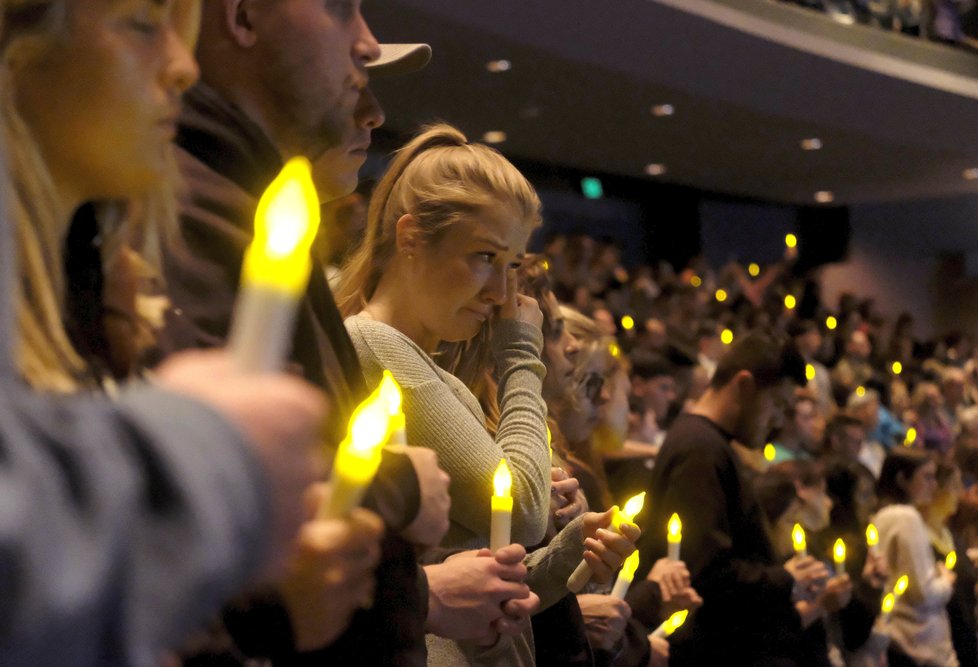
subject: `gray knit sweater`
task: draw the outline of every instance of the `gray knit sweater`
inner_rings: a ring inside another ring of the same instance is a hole
[[[513,478],[512,494],[515,499],[512,524],[512,542],[531,546],[541,542],[545,532],[550,499],[550,465],[545,426],[546,406],[540,394],[545,368],[539,357],[543,342],[539,329],[521,321],[509,319],[497,321],[490,344],[498,367],[500,418],[495,440],[486,430],[485,416],[477,399],[460,380],[439,367],[421,348],[398,330],[359,314],[345,320],[369,387],[378,384],[384,369],[389,369],[402,388],[409,444],[432,448],[437,454],[440,467],[450,475],[451,526],[442,546],[480,549],[488,545],[493,475],[502,457],[506,459]]]
[[[491,512],[492,478],[500,458],[506,458],[513,477],[514,507],[512,541],[531,546],[543,540],[550,503],[550,466],[545,423],[546,407],[540,395],[545,368],[540,359],[542,336],[538,329],[515,319],[496,322],[491,343],[500,380],[498,397],[501,415],[495,439],[486,431],[485,416],[477,399],[460,380],[439,367],[422,349],[398,330],[364,316],[354,316],[345,320],[369,387],[379,382],[384,369],[390,370],[402,388],[409,444],[433,448],[438,454],[439,464],[451,477],[451,527],[442,545],[469,548],[487,546]],[[584,554],[582,520],[578,516],[546,546],[531,553],[525,561],[528,569],[527,584],[540,597],[543,610],[568,593],[564,583]],[[428,635],[429,665],[441,667],[472,665],[483,667],[528,667],[535,664],[532,631],[528,623],[522,637],[502,637],[495,645],[484,648]]]

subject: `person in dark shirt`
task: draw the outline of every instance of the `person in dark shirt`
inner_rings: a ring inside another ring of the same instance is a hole
[[[706,393],[669,429],[653,472],[640,548],[642,564],[636,577],[644,577],[652,563],[666,553],[666,525],[674,512],[682,519],[681,556],[688,566],[693,585],[705,602],[670,639],[670,665],[794,665],[791,638],[800,631],[800,619],[793,603],[801,596],[814,596],[828,575],[825,566],[809,556],[796,556],[784,564],[779,563],[770,540],[768,524],[749,484],[745,483],[743,466],[731,445],[734,440],[751,447],[760,447],[782,418],[794,384],[805,384],[805,364],[793,346],[762,332],[752,332],[734,343],[720,361]],[[632,613],[652,629],[663,620],[636,606]]]

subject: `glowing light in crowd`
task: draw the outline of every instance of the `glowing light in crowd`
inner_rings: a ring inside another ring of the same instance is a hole
[[[784,305],[786,309],[791,310],[795,308],[797,303],[796,298],[794,295],[789,294],[784,297]]]
[[[790,233],[785,236],[785,243],[786,247],[791,248],[795,248],[798,242],[795,234]]]
[[[721,342],[725,345],[731,345],[734,339],[734,335],[731,329],[725,328],[721,333]]]
[[[811,364],[806,364],[805,371],[806,380],[810,382],[815,380],[816,373],[815,367]]]
[[[728,296],[727,292],[723,288],[717,289],[715,293],[715,297],[716,301],[722,303],[726,301]]]
[[[494,552],[511,543],[511,522],[513,506],[513,499],[511,495],[512,477],[505,459],[501,459],[494,474],[493,481],[494,493],[491,499],[491,517],[490,550]]]
[[[831,331],[836,329],[838,325],[837,318],[831,315],[826,318],[825,324],[827,329]]]
[[[634,330],[635,322],[633,317],[629,315],[626,315],[621,318],[621,325],[624,330],[629,331]]]
[[[682,523],[677,513],[673,513],[667,525],[668,559],[679,561],[680,558],[680,548],[682,537]]]
[[[756,263],[751,262],[748,266],[748,272],[750,276],[755,277],[759,276],[760,272],[760,266]]]
[[[841,576],[845,574],[846,548],[843,540],[839,537],[834,544],[833,549],[833,559],[837,576]]]
[[[899,361],[894,361],[891,366],[892,371],[894,375],[899,375],[902,373],[903,367],[902,363]]]
[[[690,279],[690,284],[694,287],[700,287],[702,284],[702,280],[699,276],[695,275],[693,275]]]
[[[904,445],[909,447],[913,445],[916,441],[917,437],[917,431],[915,427],[909,427],[907,430],[904,441]]]
[[[950,571],[954,571],[957,561],[957,556],[956,551],[952,550],[947,555],[945,561],[945,567]]]
[[[776,449],[772,443],[767,443],[763,449],[763,455],[766,461],[771,462],[775,461],[776,455]]]
[[[796,523],[793,527],[791,535],[794,550],[797,556],[807,556],[807,542],[805,532],[800,524]]]

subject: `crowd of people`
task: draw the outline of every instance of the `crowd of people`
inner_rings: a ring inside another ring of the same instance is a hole
[[[975,47],[974,3],[969,0],[782,0],[798,5],[823,12],[840,23],[868,25],[934,41],[967,48],[972,51]]]
[[[1,0],[3,171],[1,321],[6,345],[0,401],[0,665],[63,665],[621,665],[975,664],[974,505],[966,489],[978,476],[975,365],[966,336],[930,344],[914,340],[912,319],[900,318],[891,336],[869,305],[848,298],[829,316],[812,280],[792,275],[793,250],[772,267],[621,267],[615,247],[583,236],[549,238],[541,254],[526,250],[545,213],[531,183],[502,155],[443,123],[421,129],[394,157],[365,204],[350,200],[374,130],[385,121],[369,77],[406,75],[425,67],[431,51],[424,45],[381,45],[352,0]],[[324,202],[341,201],[365,215],[362,238],[345,247],[332,204],[296,312],[286,373],[245,371],[223,348],[231,333],[258,202],[287,159],[308,157],[315,189]],[[358,405],[387,371],[402,388],[406,443],[390,442],[360,506],[338,516],[317,511],[337,489],[324,476]],[[495,496],[512,494],[509,538],[489,549]],[[829,566],[834,537],[849,546],[842,561]],[[500,469],[509,470],[508,492],[493,487]],[[861,538],[872,519],[879,544]]]

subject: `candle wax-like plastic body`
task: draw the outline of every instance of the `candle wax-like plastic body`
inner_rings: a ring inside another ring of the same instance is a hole
[[[513,501],[512,497],[494,495],[491,499],[491,517],[490,550],[494,552],[511,543],[511,530]]]

